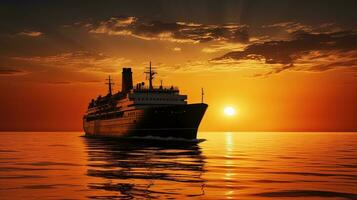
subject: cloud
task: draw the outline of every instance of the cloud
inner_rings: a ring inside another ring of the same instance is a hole
[[[106,72],[110,72],[117,71],[121,65],[131,62],[127,58],[109,56],[102,53],[97,53],[86,51],[77,51],[75,52],[63,53],[55,55],[46,56],[24,57],[12,57],[13,59],[18,60],[29,62],[33,64],[63,68],[72,68],[77,69],[81,71],[91,71]]]
[[[38,37],[42,35],[43,35],[43,33],[38,31],[24,31],[17,34],[20,35],[31,37]]]
[[[313,33],[296,33],[291,40],[275,41],[270,41],[262,43],[256,43],[248,45],[243,51],[232,51],[220,57],[213,59],[213,61],[220,62],[227,59],[236,61],[243,60],[258,60],[268,64],[277,64],[273,71],[267,73],[266,75],[280,72],[289,69],[311,71],[324,71],[340,67],[344,67],[357,70],[357,33],[354,31],[342,31],[344,32],[324,33],[317,34]]]
[[[173,51],[177,51],[178,52],[182,50],[180,47],[176,47],[172,48]]]
[[[182,42],[199,43],[211,41],[225,41],[245,43],[249,41],[248,28],[246,25],[241,25],[233,23],[229,24],[216,24],[210,25],[182,22],[175,22],[151,21],[135,17],[114,17],[91,25],[85,24],[90,33],[103,34],[122,36],[130,36],[146,40],[162,40],[174,42]]]
[[[315,25],[309,24],[305,24],[300,22],[288,21],[284,21],[286,22],[273,23],[275,24],[264,25],[259,28],[257,28],[253,31],[258,41],[263,42],[271,40],[283,40],[290,39],[292,35],[295,35],[300,33],[321,34],[327,34],[344,31],[343,30],[343,29],[336,24],[334,23],[329,23],[313,24]],[[251,41],[253,40],[254,36],[252,36]]]
[[[27,72],[22,70],[16,69],[14,69],[10,67],[0,67],[0,76],[7,76],[22,75],[27,74]]]
[[[233,43],[227,42],[222,41],[203,48],[201,51],[205,53],[214,53],[222,51],[234,51],[243,50],[248,44],[237,43]]]
[[[262,27],[265,28],[272,28],[281,29],[289,33],[292,33],[300,31],[311,32],[312,32],[313,28],[310,26],[297,22],[282,22],[273,24],[269,25],[266,25]]]

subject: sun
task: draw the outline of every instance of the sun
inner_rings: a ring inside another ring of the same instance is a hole
[[[224,114],[227,116],[234,116],[236,113],[235,109],[233,107],[229,106],[228,106],[224,108]]]

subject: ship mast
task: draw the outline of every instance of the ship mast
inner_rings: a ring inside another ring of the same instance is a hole
[[[112,85],[113,85],[115,84],[111,82],[111,79],[110,74],[108,79],[105,79],[109,81],[106,83],[108,86],[108,91],[111,96],[112,94]]]
[[[152,80],[154,79],[154,74],[155,76],[156,72],[152,70],[151,61],[150,62],[149,71],[143,72],[146,73],[149,77],[148,76],[149,80],[149,89],[152,90],[153,88]]]
[[[201,102],[203,105],[204,101],[204,91],[202,87],[201,89]]]

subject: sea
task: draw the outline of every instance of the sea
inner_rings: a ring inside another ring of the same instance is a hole
[[[83,137],[83,132],[0,132],[0,199],[161,199],[320,199],[357,199],[357,133],[327,132],[199,132],[197,140],[188,140],[149,138],[109,139]]]

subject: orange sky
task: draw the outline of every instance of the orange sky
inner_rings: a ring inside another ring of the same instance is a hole
[[[239,130],[263,130],[318,131],[322,130],[337,131],[350,131],[355,130],[355,122],[357,110],[357,94],[351,91],[357,91],[356,79],[343,72],[334,71],[323,73],[288,72],[265,78],[252,78],[242,77],[239,72],[184,73],[168,73],[164,78],[165,83],[179,85],[182,93],[189,94],[189,103],[200,102],[200,89],[202,85],[205,89],[205,102],[209,103],[209,108],[200,127],[201,130],[222,130],[226,131]],[[99,94],[105,94],[107,89],[103,82],[96,83],[57,83],[17,82],[13,80],[14,77],[2,77],[0,88],[2,92],[1,109],[3,113],[0,127],[4,130],[81,130],[81,118],[86,109],[87,104],[89,100]],[[229,117],[223,115],[224,106],[232,106],[237,109],[237,115]],[[118,82],[120,74],[112,74],[117,82],[115,88],[121,87]],[[104,80],[105,76],[101,74],[98,78]],[[134,69],[136,75],[142,72]]]
[[[60,13],[71,5],[64,4],[59,7],[51,4],[39,5],[17,5],[9,3],[0,4],[0,9],[7,10],[0,15],[14,20],[0,23],[4,27],[0,33],[0,83],[0,130],[33,131],[82,130],[82,117],[90,99],[100,94],[106,94],[107,89],[104,83],[108,75],[112,75],[116,84],[114,88],[120,88],[121,67],[132,67],[134,72],[134,82],[145,81],[144,70],[151,59],[158,72],[155,83],[159,85],[159,80],[163,80],[164,85],[177,85],[183,94],[188,94],[189,103],[200,102],[200,90],[202,86],[205,90],[205,101],[209,106],[199,130],[211,131],[357,131],[357,125],[357,38],[355,21],[342,12],[336,12],[333,19],[326,12],[327,7],[321,7],[321,15],[314,18],[313,10],[307,10],[305,15],[291,15],[285,12],[282,5],[273,8],[275,15],[264,16],[259,12],[260,6],[247,9],[245,4],[236,4],[231,2],[233,8],[228,7],[228,1],[221,6],[204,5],[208,8],[197,12],[195,5],[186,13],[175,10],[173,5],[163,3],[158,15],[152,14],[156,8],[150,8],[145,15],[127,4],[127,10],[110,10],[111,5],[106,5],[98,14],[89,8],[97,6],[90,4],[83,10],[72,10],[72,15],[65,16]],[[230,117],[223,115],[224,106],[233,106],[237,111],[237,115]],[[177,5],[183,10],[189,5],[185,3]],[[230,11],[238,7],[241,13],[237,14]],[[163,8],[173,9],[171,14]],[[215,16],[208,17],[211,12]]]

